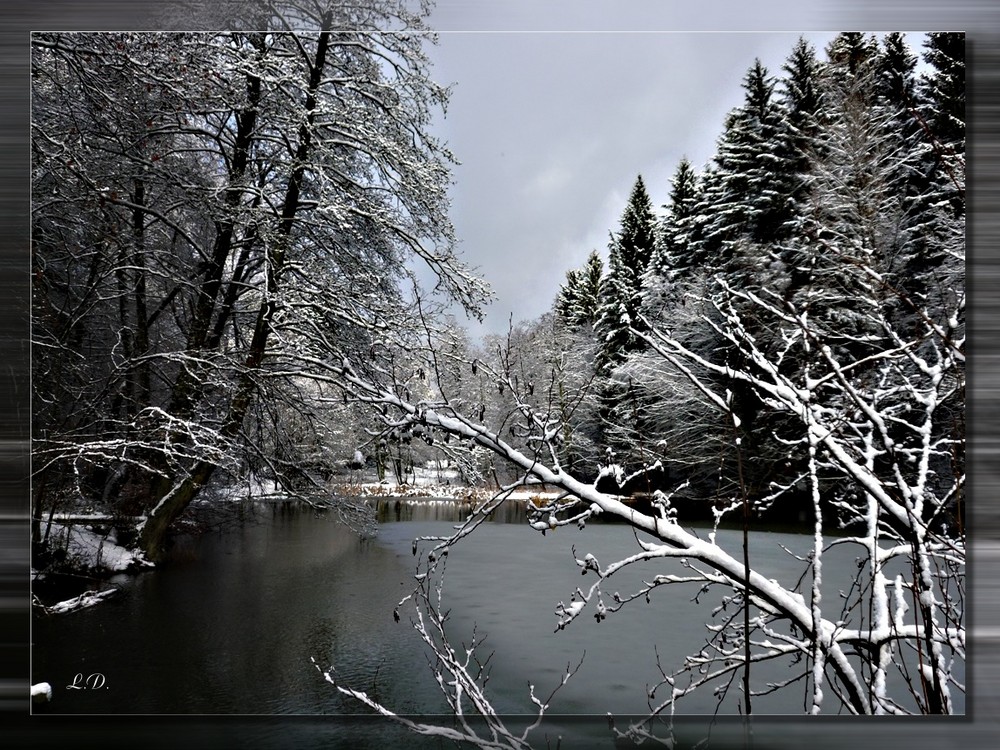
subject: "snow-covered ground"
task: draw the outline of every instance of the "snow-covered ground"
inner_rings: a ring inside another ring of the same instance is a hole
[[[390,474],[380,481],[371,470],[359,470],[335,479],[330,486],[332,491],[342,496],[361,497],[384,497],[422,499],[452,499],[462,501],[477,501],[489,499],[496,493],[493,488],[471,487],[463,483],[460,473],[454,468],[438,467],[433,461],[424,466],[415,468],[406,474],[404,483],[399,482]],[[279,499],[286,496],[273,481],[250,481],[245,485],[236,488],[232,496],[254,499]],[[519,489],[510,493],[509,497],[514,500],[549,499],[557,494],[540,487]]]
[[[471,487],[463,482],[461,474],[456,469],[439,467],[435,462],[431,461],[421,467],[415,467],[403,477],[408,481],[400,484],[391,474],[379,481],[370,469],[353,472],[346,480],[342,476],[334,487],[335,492],[343,496],[453,499],[463,501],[485,501],[497,495],[495,487]],[[621,465],[613,464],[603,467],[594,483],[595,488],[603,477],[610,477],[612,487],[601,489],[606,496],[628,502],[629,495],[615,495],[616,488],[623,488],[649,472],[662,468],[662,464],[658,461],[629,476]],[[564,494],[545,485],[519,487],[506,493],[507,498],[518,501],[533,501],[537,506],[547,503]]]
[[[63,549],[66,553],[65,563],[74,569],[99,573],[115,573],[153,567],[140,551],[127,549],[116,543],[113,531],[108,534],[102,534],[93,530],[93,526],[106,520],[104,516],[98,514],[91,517],[73,516],[73,522],[64,519],[54,521],[50,533],[50,544],[53,549]]]
[[[117,544],[113,533],[101,533],[94,530],[108,521],[107,517],[101,514],[82,515],[58,516],[53,520],[50,532],[50,544],[52,549],[66,551],[59,567],[103,578],[114,574],[140,570],[153,567],[153,563],[146,560],[140,551],[127,549]],[[50,614],[63,614],[92,606],[113,596],[119,592],[118,587],[102,590],[89,590],[69,599],[45,606],[36,597],[35,603]],[[42,580],[46,574],[31,568],[32,580]]]
[[[341,485],[337,489],[340,494],[361,497],[381,497],[408,498],[416,501],[438,499],[465,501],[484,501],[497,494],[495,489],[431,483],[413,484],[399,484],[393,481],[383,481]],[[532,489],[525,488],[511,491],[506,496],[513,500],[524,501],[531,500],[542,501],[556,497],[557,493],[542,488]]]

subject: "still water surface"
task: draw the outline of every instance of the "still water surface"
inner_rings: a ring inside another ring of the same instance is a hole
[[[93,608],[62,616],[36,617],[33,626],[33,681],[49,681],[56,692],[49,711],[70,714],[335,715],[367,713],[364,708],[337,694],[312,664],[333,665],[342,683],[368,692],[400,713],[425,714],[447,711],[428,668],[426,653],[403,608],[401,623],[393,620],[394,605],[411,589],[416,562],[410,546],[416,536],[448,534],[462,510],[449,503],[417,505],[388,501],[380,507],[380,532],[375,539],[361,540],[329,517],[292,505],[259,506],[255,521],[229,531],[193,539],[167,568],[126,580],[120,597]],[[556,634],[555,606],[594,578],[582,578],[570,548],[575,544],[580,558],[588,551],[605,564],[635,548],[633,533],[622,525],[591,523],[583,531],[567,527],[543,536],[526,528],[517,516],[486,524],[452,550],[448,560],[446,598],[453,640],[468,642],[475,628],[488,635],[481,656],[494,652],[489,693],[497,710],[509,714],[530,713],[529,681],[543,697],[558,684],[567,665],[584,664],[552,702],[551,713],[590,716],[641,714],[647,707],[647,687],[658,682],[657,655],[666,669],[679,665],[686,654],[700,650],[717,596],[694,604],[695,588],[665,588],[654,593],[651,603],[636,602],[600,623],[588,615]],[[801,535],[754,532],[751,558],[770,577],[792,581],[804,566],[781,547],[804,552],[812,541]],[[335,735],[360,746],[385,747],[395,728],[339,721]],[[802,714],[803,688],[755,700],[754,712]],[[609,583],[608,591],[630,592],[664,567],[650,564]],[[711,714],[717,701],[707,693],[690,698],[679,711]],[[99,689],[69,689],[79,675],[104,677]],[[724,699],[720,713],[737,713],[739,692],[735,684]],[[782,664],[759,679],[785,679],[793,674]],[[323,747],[331,726],[309,727]],[[737,539],[738,531],[719,531],[720,539]],[[826,559],[828,577],[838,561]],[[574,728],[562,726],[558,733],[572,735]],[[407,747],[417,738],[405,734]]]

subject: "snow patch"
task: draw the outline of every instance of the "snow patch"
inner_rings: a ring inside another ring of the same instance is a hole
[[[88,591],[73,598],[45,608],[46,612],[50,614],[63,614],[93,606],[119,593],[119,589],[115,588],[102,591]]]
[[[66,550],[66,562],[71,566],[78,569],[92,571],[122,572],[137,569],[153,567],[153,563],[147,560],[141,551],[127,549],[115,543],[110,534],[100,534],[94,531],[92,527],[54,522],[52,529],[54,542],[53,547]]]

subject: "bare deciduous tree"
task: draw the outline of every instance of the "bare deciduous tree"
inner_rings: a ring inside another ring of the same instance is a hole
[[[447,212],[450,153],[427,132],[432,111],[446,102],[447,91],[428,76],[421,14],[398,2],[374,2],[352,7],[305,0],[263,8],[260,27],[248,32],[155,34],[36,34],[33,39],[34,248],[36,540],[42,545],[41,517],[75,498],[111,502],[122,519],[121,533],[136,534],[148,558],[159,556],[166,533],[220,467],[240,472],[282,456],[259,439],[276,439],[289,466],[296,441],[282,436],[284,429],[317,418],[317,391],[301,388],[297,368],[310,358],[322,359],[382,348],[382,338],[402,341],[415,308],[406,294],[413,260],[431,268],[442,294],[475,312],[486,288],[456,260]],[[289,473],[275,470],[270,478],[283,482]]]

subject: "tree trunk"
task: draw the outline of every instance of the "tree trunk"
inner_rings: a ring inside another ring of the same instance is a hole
[[[200,462],[186,477],[173,485],[163,496],[144,521],[139,532],[139,545],[148,560],[156,562],[162,559],[166,535],[171,525],[185,510],[214,472],[216,465],[206,462]]]
[[[267,274],[267,291],[260,305],[249,351],[225,420],[220,431],[223,439],[232,439],[238,434],[251,405],[256,388],[255,375],[263,362],[276,308],[275,298],[289,240],[301,202],[300,195],[312,144],[312,129],[315,115],[316,99],[331,38],[329,32],[323,32],[318,40],[315,64],[311,68],[305,105],[307,116],[299,130],[294,165],[283,202],[275,245],[268,249],[270,257]],[[178,480],[157,482],[157,491],[152,494],[159,499],[143,524],[140,533],[140,547],[148,559],[155,561],[162,557],[163,545],[168,530],[210,479],[217,466],[207,461],[197,462],[187,476]],[[194,382],[185,384],[185,400],[196,395]],[[210,302],[213,307],[219,290],[217,285],[211,291]]]

